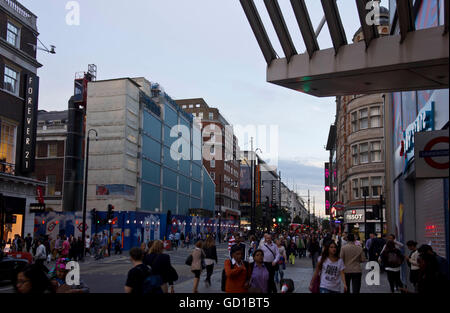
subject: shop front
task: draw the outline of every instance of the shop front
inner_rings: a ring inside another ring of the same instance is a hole
[[[365,225],[365,220],[364,209],[352,209],[345,211],[344,216],[345,230],[348,234],[351,233],[355,234],[355,236],[360,238],[362,240],[364,239]]]

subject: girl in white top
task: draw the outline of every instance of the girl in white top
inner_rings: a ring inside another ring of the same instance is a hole
[[[319,257],[317,266],[310,284],[310,290],[312,291],[313,286],[313,282],[316,276],[320,274],[320,293],[341,293],[342,285],[344,289],[344,294],[347,290],[347,288],[344,271],[345,267],[343,260],[339,258],[339,256],[337,253],[337,246],[333,241],[329,246],[324,248],[321,257]]]

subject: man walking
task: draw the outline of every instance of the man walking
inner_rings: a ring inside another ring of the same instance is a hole
[[[26,251],[29,253],[31,249],[33,238],[32,238],[30,233],[28,233],[27,237],[25,239]]]
[[[355,245],[355,238],[354,234],[350,233],[347,237],[347,244],[341,248],[340,256],[344,263],[345,267],[345,274],[346,284],[348,287],[346,293],[350,293],[350,284],[352,281],[352,293],[356,294],[360,293],[362,273],[361,267],[361,263],[365,262],[365,257],[363,249],[359,246]]]
[[[274,280],[275,274],[276,269],[277,271],[278,262],[280,258],[280,254],[277,245],[272,242],[272,236],[269,234],[265,234],[265,241],[261,243],[259,247],[264,253],[264,266],[268,269],[269,275],[269,293],[277,293],[277,288]]]
[[[48,269],[45,267],[44,263],[47,258],[46,248],[45,247],[42,239],[39,239],[37,243],[38,245],[36,252],[35,259],[35,264],[39,266],[41,268],[47,273],[48,273]]]

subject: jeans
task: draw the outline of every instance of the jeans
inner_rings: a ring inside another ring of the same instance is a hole
[[[320,288],[320,293],[323,294],[339,294],[340,292],[335,291],[324,288]]]
[[[207,276],[205,280],[207,282],[210,284],[211,284],[211,277],[213,273],[214,267],[214,263],[210,265],[207,265],[206,268],[206,272]]]
[[[388,276],[388,280],[392,294],[393,293],[395,292],[395,286],[398,288],[403,288],[403,284],[400,277],[400,271],[394,272],[396,271],[390,271],[386,270],[387,276]]]
[[[283,280],[284,276],[284,272],[281,268],[282,265],[279,265],[279,270],[275,271],[274,278],[276,283],[280,283]]]
[[[352,283],[352,293],[354,294],[358,294],[360,293],[361,285],[362,273],[347,273],[346,272],[345,277],[347,288],[347,292],[345,293],[350,293],[350,283]]]

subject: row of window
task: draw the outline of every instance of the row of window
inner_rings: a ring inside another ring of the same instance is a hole
[[[376,198],[381,195],[382,187],[382,177],[372,177],[368,178],[353,179],[352,182],[353,198],[356,199],[367,197],[371,197]]]
[[[202,119],[204,118],[204,116],[203,112],[198,112],[200,113],[192,113],[193,116],[197,118]],[[213,120],[214,118],[214,114],[211,112],[210,111],[208,115],[209,119],[209,120]]]
[[[39,145],[36,146],[36,156],[38,156],[40,158],[54,158],[58,157],[58,147],[57,143],[48,143],[47,146],[47,150],[45,155],[43,155],[39,154]]]
[[[195,108],[199,108],[202,106],[199,104],[190,104],[188,105],[182,105],[182,108],[185,109],[187,108],[192,109],[195,107]]]
[[[381,151],[381,141],[373,141],[364,143],[356,144],[351,147],[352,153],[352,165],[354,166],[367,163],[374,162],[382,162]]]
[[[5,65],[4,72],[4,82],[3,89],[4,89],[14,94],[18,95],[19,90],[18,88],[20,75],[19,77],[19,72]]]
[[[381,106],[376,106],[374,107],[360,109],[356,111],[351,113],[351,122],[352,132],[356,132],[360,130],[365,130],[363,129],[382,127],[381,114]]]

